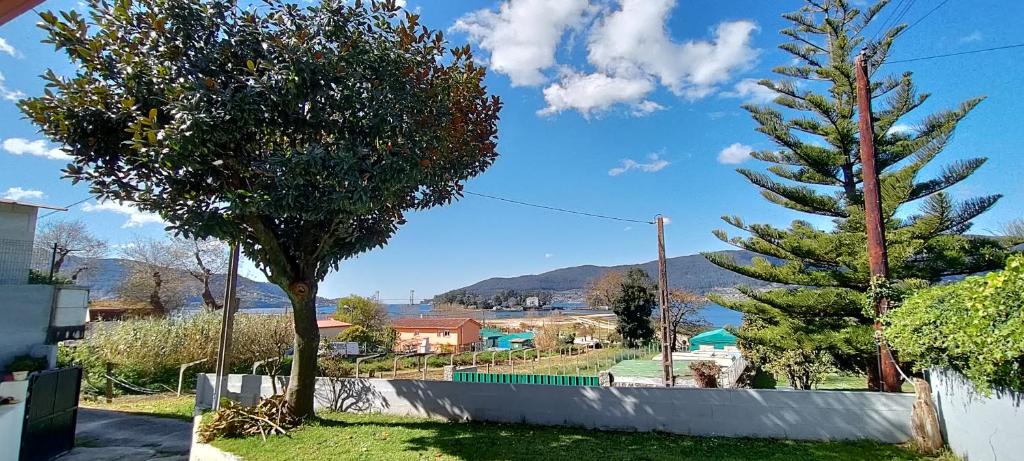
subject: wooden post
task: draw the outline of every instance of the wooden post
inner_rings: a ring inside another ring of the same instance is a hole
[[[234,314],[237,307],[236,289],[237,285],[237,274],[239,265],[240,249],[238,243],[231,243],[229,263],[223,306],[222,322],[218,348],[214,393],[214,398],[212,404],[213,410],[218,410],[226,382],[227,375],[230,368],[230,355]]]
[[[665,253],[664,232],[664,217],[660,215],[657,218],[658,248],[658,260],[659,276],[658,280],[659,290],[659,301],[661,325],[661,338],[663,381],[664,387],[672,387],[674,384],[672,357],[672,352],[669,347],[668,283],[667,274],[667,266]]]
[[[864,195],[864,203],[870,271],[873,281],[885,281],[888,276],[888,264],[879,176],[875,162],[876,158],[870,84],[868,79],[867,56],[865,51],[861,51],[855,61],[856,75],[856,89],[859,117],[860,143],[860,154]],[[879,383],[883,392],[900,392],[901,388],[899,372],[896,367],[895,358],[883,340],[878,345],[880,358]],[[875,307],[877,319],[888,311],[889,301],[883,296],[877,296]],[[875,330],[880,334],[882,327],[877,320],[874,325]]]

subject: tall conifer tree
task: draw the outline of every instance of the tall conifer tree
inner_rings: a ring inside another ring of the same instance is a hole
[[[753,158],[769,164],[765,171],[738,169],[768,201],[794,211],[831,219],[834,225],[822,230],[806,220],[795,220],[787,229],[748,223],[733,215],[722,219],[747,235],[738,238],[718,229],[714,234],[727,243],[766,256],[742,266],[723,254],[706,254],[709,261],[734,272],[789,287],[762,291],[742,287],[742,299],[712,298],[716,302],[744,313],[746,321],[738,333],[742,345],[754,359],[763,362],[789,360],[796,367],[819,363],[824,351],[839,369],[876,375],[876,347],[872,327],[874,317],[866,299],[871,287],[867,256],[859,153],[854,60],[860,49],[870,44],[876,156],[881,178],[891,284],[896,289],[932,283],[949,276],[1000,268],[1006,253],[1001,242],[968,236],[971,220],[992,207],[1000,197],[995,195],[956,201],[945,190],[969,177],[986,162],[983,157],[949,162],[938,168],[931,166],[949,142],[957,125],[983,100],[972,98],[951,109],[914,118],[920,123],[908,130],[904,117],[922,105],[930,95],[917,93],[909,71],[899,75],[884,75],[893,67],[882,67],[895,40],[907,26],[882,27],[896,12],[880,15],[888,1],[882,0],[861,11],[846,0],[809,0],[802,9],[782,16],[793,24],[780,32],[789,39],[779,47],[794,56],[794,63],[773,69],[783,78],[759,83],[779,94],[772,105],[744,105],[775,148],[751,153]],[[875,42],[866,30],[883,15],[887,19],[869,29],[879,31]],[[921,174],[926,167],[936,174]],[[792,383],[804,389],[809,383]]]

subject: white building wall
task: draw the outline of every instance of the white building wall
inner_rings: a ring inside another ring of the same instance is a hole
[[[49,325],[55,285],[30,285],[24,284],[5,286],[0,289],[0,322],[0,368],[4,368],[15,356],[27,354],[51,356],[53,347],[45,345]]]

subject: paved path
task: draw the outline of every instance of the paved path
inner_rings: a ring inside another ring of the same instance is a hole
[[[190,447],[192,424],[182,420],[139,415],[114,411],[82,408],[79,413],[76,435],[76,448],[57,460],[62,461],[95,461],[104,460],[135,461],[156,460],[163,461],[187,461]]]

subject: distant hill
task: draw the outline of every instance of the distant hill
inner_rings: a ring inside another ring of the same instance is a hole
[[[117,288],[128,272],[128,260],[117,258],[109,258],[89,261],[90,267],[79,276],[78,284],[90,287],[90,299],[114,299],[117,294]],[[276,285],[266,282],[261,282],[239,276],[238,291],[241,309],[265,309],[290,307],[291,303],[284,291]],[[199,306],[203,303],[200,296],[201,284],[186,276],[194,293],[189,299],[189,306]],[[223,297],[225,274],[218,274],[214,276],[212,287],[214,294],[219,300]],[[84,263],[81,259],[69,257],[61,272],[70,272]],[[318,305],[334,305],[334,301],[326,298],[318,298]]]
[[[643,269],[653,278],[657,276],[657,261],[650,261],[642,264],[610,266],[585,265],[558,269],[540,274],[511,277],[499,277],[487,279],[468,286],[450,291],[464,290],[469,293],[489,297],[502,290],[514,290],[519,293],[530,292],[583,292],[590,282],[608,270],[618,270],[622,271],[635,267]],[[765,287],[771,284],[734,273],[721,268],[707,261],[705,257],[699,254],[669,258],[666,261],[670,287],[682,289],[703,294],[711,292],[728,292],[738,285],[746,285],[754,287]],[[741,250],[724,251],[732,255],[735,260],[742,264],[749,264],[754,253]]]

